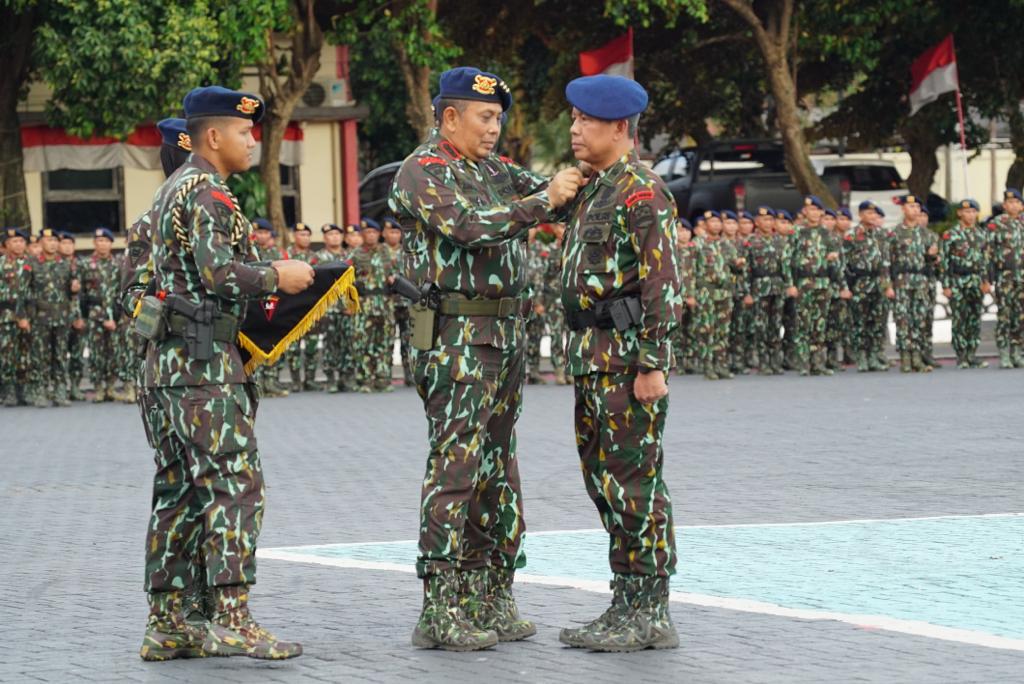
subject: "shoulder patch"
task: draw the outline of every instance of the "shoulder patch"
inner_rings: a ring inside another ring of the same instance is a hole
[[[446,165],[447,163],[444,159],[438,156],[425,156],[423,157],[417,157],[417,163],[421,166],[425,166],[429,165],[434,164]]]
[[[233,211],[235,210],[235,206],[231,199],[223,192],[219,190],[213,190],[211,193],[211,197],[215,200],[225,205],[229,210]]]
[[[654,191],[650,189],[642,189],[644,190],[639,190],[631,195],[625,200],[625,204],[627,207],[631,207],[638,202],[650,200],[654,199],[655,195]]]
[[[499,158],[501,161],[505,163],[516,164],[516,162],[511,158],[507,156],[501,155],[500,154]]]

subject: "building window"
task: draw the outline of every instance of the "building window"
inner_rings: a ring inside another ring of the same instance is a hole
[[[282,200],[285,219],[286,223],[290,226],[301,220],[301,216],[299,210],[299,171],[297,166],[287,166],[283,164],[279,166],[280,170],[280,177]]]
[[[88,170],[73,170],[65,169],[43,173],[43,192],[44,226],[76,233],[91,233],[96,226],[105,226],[116,232],[122,232],[124,225],[123,169],[119,167],[114,169]]]

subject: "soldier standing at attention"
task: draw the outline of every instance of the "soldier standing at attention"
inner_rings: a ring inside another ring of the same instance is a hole
[[[922,347],[921,353],[924,362],[934,370],[939,370],[941,366],[933,355],[933,336],[935,308],[937,304],[938,274],[941,264],[937,255],[929,264],[925,274],[928,282],[929,303],[926,318],[921,321],[922,329],[921,333]],[[939,236],[929,228],[929,210],[922,203],[917,223],[922,229],[930,251],[931,246],[939,247]]]
[[[901,200],[903,219],[889,238],[888,250],[890,265],[890,273],[895,295],[893,311],[896,328],[896,342],[902,372],[930,372],[933,368],[925,362],[923,355],[924,349],[930,346],[930,329],[926,340],[924,331],[932,296],[928,288],[935,290],[928,272],[934,272],[934,265],[938,257],[938,248],[929,230],[920,227],[918,219],[922,206],[915,195],[908,195]]]
[[[943,234],[940,250],[943,290],[952,310],[952,344],[960,368],[984,368],[989,365],[975,355],[980,342],[981,322],[984,295],[990,292],[989,273],[989,252],[988,237],[982,229],[977,226],[979,206],[974,199],[964,199],[957,206],[958,225]]]
[[[339,392],[339,380],[342,367],[342,355],[348,351],[343,341],[342,319],[346,316],[340,307],[333,307],[319,323],[319,332],[323,335],[321,345],[321,363],[326,377],[325,386],[329,393]],[[323,264],[348,261],[348,257],[343,245],[344,228],[332,223],[326,223],[321,228],[324,243],[324,247],[316,253],[317,262]]]
[[[79,269],[83,288],[82,295],[82,309],[88,324],[89,374],[94,390],[93,402],[111,401],[118,398],[114,391],[117,374],[116,362],[119,351],[115,348],[117,324],[121,312],[118,300],[120,263],[112,254],[113,234],[108,228],[100,227],[94,230],[94,253],[80,260]]]
[[[3,231],[4,254],[0,258],[0,402],[7,407],[18,406],[17,383],[18,344],[20,331],[28,332],[30,328],[28,302],[28,288],[31,281],[32,268],[25,256],[28,234],[23,229],[11,227]]]
[[[748,238],[748,251],[750,282],[750,293],[754,300],[754,319],[752,329],[752,341],[761,375],[783,374],[783,362],[781,334],[786,287],[792,280],[786,242],[781,236],[774,234],[775,212],[768,206],[759,206],[755,215],[755,233]]]
[[[738,214],[728,210],[723,212],[723,248],[726,252],[732,274],[732,294],[733,302],[729,325],[728,350],[727,354],[728,362],[727,369],[730,373],[746,375],[748,371],[747,362],[749,349],[750,327],[748,314],[752,308],[753,300],[749,292],[749,268],[746,257],[747,241],[739,235]]]
[[[664,429],[668,406],[667,374],[672,361],[671,335],[680,318],[682,302],[676,255],[676,206],[662,179],[640,162],[633,147],[639,116],[649,100],[643,86],[625,77],[602,75],[576,79],[568,84],[565,95],[573,107],[571,137],[574,155],[594,171],[571,209],[562,260],[562,297],[570,328],[567,346],[568,374],[574,378],[576,438],[586,490],[610,536],[609,561],[612,572],[613,604],[599,617],[582,627],[561,630],[560,642],[599,651],[625,651],[678,647],[679,639],[669,613],[669,579],[675,573],[676,555],[670,495],[662,474]]]
[[[85,320],[86,315],[83,296],[84,292],[80,291],[73,301],[74,319],[68,331],[68,396],[71,401],[83,401],[85,397],[81,390],[81,384],[84,373],[84,354],[87,331]],[[81,283],[82,279],[80,275],[81,261],[76,255],[76,244],[74,235],[66,231],[58,231],[59,243],[58,252],[62,259],[66,260],[71,266],[73,276]]]
[[[341,314],[338,320],[337,353],[339,361],[338,372],[338,384],[333,388],[329,388],[329,392],[341,392],[354,391],[358,389],[356,376],[358,361],[356,357],[355,345],[359,331],[357,326],[358,312],[353,309],[347,308],[347,304],[339,309]],[[343,248],[346,261],[351,263],[356,253],[364,243],[361,224],[347,224],[344,229]]]
[[[194,89],[183,101],[194,154],[168,180],[169,192],[161,188],[152,231],[153,289],[159,296],[144,298],[135,329],[144,333],[138,322],[163,316],[166,326],[149,328],[143,384],[148,403],[143,413],[147,437],[156,454],[152,512],[147,534],[145,584],[151,612],[139,656],[150,661],[204,655],[244,655],[276,660],[301,655],[301,645],[279,641],[252,618],[248,605],[249,586],[255,582],[255,555],[264,506],[264,483],[254,429],[257,394],[245,373],[235,341],[246,300],[277,292],[298,293],[313,282],[312,267],[296,260],[276,261],[269,266],[249,266],[251,223],[240,211],[225,182],[229,176],[249,169],[255,144],[251,127],[262,115],[263,103],[258,97],[215,86]],[[196,557],[201,558],[212,601],[210,620],[186,621],[186,589],[193,586]]]
[[[77,295],[80,291],[80,283],[75,277],[72,262],[59,254],[59,240],[57,231],[45,227],[40,234],[41,253],[32,263],[31,294],[32,306],[30,380],[34,407],[44,408],[51,405],[69,406],[68,389],[68,328],[81,321]]]
[[[396,294],[392,296],[392,305],[394,313],[394,326],[397,330],[404,384],[408,387],[414,386],[411,361],[411,331],[409,307],[409,302],[406,298]],[[391,259],[389,274],[400,273],[402,269],[402,241],[403,235],[400,223],[392,217],[385,217],[382,221],[382,236]],[[393,340],[387,353],[393,354]]]
[[[732,296],[732,270],[721,233],[723,225],[716,210],[707,210],[704,215],[707,233],[695,239],[695,254],[693,282],[693,294],[696,322],[696,335],[699,346],[699,357],[705,379],[710,380],[727,379],[734,377],[728,369],[728,335],[733,303]]]
[[[798,364],[795,344],[798,326],[797,307],[797,297],[786,293],[783,300],[783,324],[784,328],[782,344],[783,348],[783,370],[793,370],[797,368]],[[793,240],[795,233],[792,214],[786,210],[777,210],[774,229],[776,235],[780,237],[786,248],[787,254],[791,254]]]
[[[306,391],[315,389],[315,380],[317,364],[318,342],[319,335],[313,331],[302,338],[301,344],[296,344],[288,351],[287,356],[291,380],[291,391],[296,392]],[[318,264],[316,255],[310,247],[312,231],[307,224],[299,222],[291,227],[293,240],[290,258],[314,265]]]
[[[460,650],[488,649],[500,640],[518,640],[536,633],[534,623],[520,618],[511,589],[515,570],[526,563],[520,547],[525,527],[514,428],[521,411],[526,318],[531,307],[527,291],[526,234],[531,225],[552,220],[552,212],[572,198],[583,177],[577,169],[564,170],[548,181],[493,152],[501,131],[501,116],[511,105],[511,93],[501,78],[472,67],[458,67],[441,74],[439,99],[435,111],[436,129],[404,162],[393,183],[389,206],[405,229],[406,276],[418,286],[432,289],[427,303],[413,310],[415,381],[426,412],[430,449],[422,492],[417,575],[424,580],[423,608],[412,637],[414,646]]]
[[[391,307],[391,290],[388,282],[391,275],[391,254],[387,247],[380,243],[380,226],[375,220],[365,217],[361,221],[361,232],[365,242],[350,255],[359,285],[360,311],[352,319],[354,334],[351,344],[352,354],[356,369],[356,390],[362,392],[392,392],[393,388],[391,383],[393,363],[393,313]]]
[[[1010,188],[1004,192],[1003,206],[1005,213],[995,218],[989,225],[991,257],[991,278],[994,285],[997,310],[996,341],[1002,368],[1024,368],[1024,274],[1024,201],[1019,190]]]

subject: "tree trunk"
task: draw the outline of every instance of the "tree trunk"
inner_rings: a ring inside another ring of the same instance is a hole
[[[416,66],[410,61],[407,50],[396,37],[394,45],[396,53],[396,58],[403,76],[409,97],[406,102],[406,114],[409,122],[421,141],[425,141],[434,125],[434,118],[432,108],[432,99],[430,95],[430,69],[425,66]]]
[[[30,214],[27,201],[20,130],[20,122],[17,109],[22,87],[28,74],[33,42],[36,6],[30,4],[23,11],[15,11],[5,4],[0,15],[0,71],[4,76],[0,81],[0,225],[23,226],[30,227]]]
[[[919,114],[907,119],[901,130],[901,134],[906,144],[912,161],[911,172],[907,179],[908,188],[912,194],[925,198],[929,195],[935,176],[939,167],[936,151],[942,143],[938,128],[934,122]]]
[[[286,51],[289,53],[286,72],[281,73],[278,68],[278,57],[273,44],[273,36],[267,36],[268,46],[266,59],[258,66],[261,94],[265,101],[266,111],[262,123],[260,174],[267,191],[268,218],[282,237],[281,243],[286,232],[280,178],[280,153],[286,130],[295,108],[312,81],[320,65],[320,54],[324,38],[314,13],[315,0],[294,0],[293,7],[296,21],[289,37],[291,42]]]
[[[1011,146],[1014,151],[1015,158],[1007,173],[1006,187],[1020,189],[1024,186],[1024,117],[1021,113],[1017,102],[1013,102],[1009,108],[1008,117],[1010,129],[1010,138]]]

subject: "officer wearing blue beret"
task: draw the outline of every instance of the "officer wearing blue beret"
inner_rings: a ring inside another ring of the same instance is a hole
[[[1020,190],[1007,187],[1003,194],[1003,213],[988,223],[992,282],[994,286],[994,297],[997,308],[997,318],[995,339],[1000,358],[1000,368],[1024,368],[1024,280],[1022,266],[1024,259],[1024,204]]]
[[[618,76],[602,75],[577,78],[566,85],[566,98],[572,107],[571,144],[575,157],[594,171],[571,211],[564,239],[561,276],[562,298],[569,329],[567,341],[567,374],[573,377],[576,395],[575,429],[584,482],[611,539],[609,561],[615,592],[610,610],[582,627],[561,630],[559,639],[567,645],[605,651],[674,648],[679,642],[668,608],[669,581],[676,564],[671,501],[662,471],[663,451],[662,437],[668,408],[666,375],[672,357],[671,337],[682,316],[683,295],[678,266],[675,202],[660,178],[639,161],[634,145],[640,116],[648,105],[648,93],[638,82]],[[633,415],[629,427],[606,420],[611,413]],[[614,480],[612,489],[593,485]]]
[[[960,368],[982,368],[988,366],[976,354],[980,339],[980,331],[984,295],[990,293],[990,248],[988,232],[978,225],[979,203],[971,198],[965,198],[958,202],[956,211],[958,224],[942,236],[940,252],[941,276],[944,293],[950,304],[952,323],[952,344]]]

